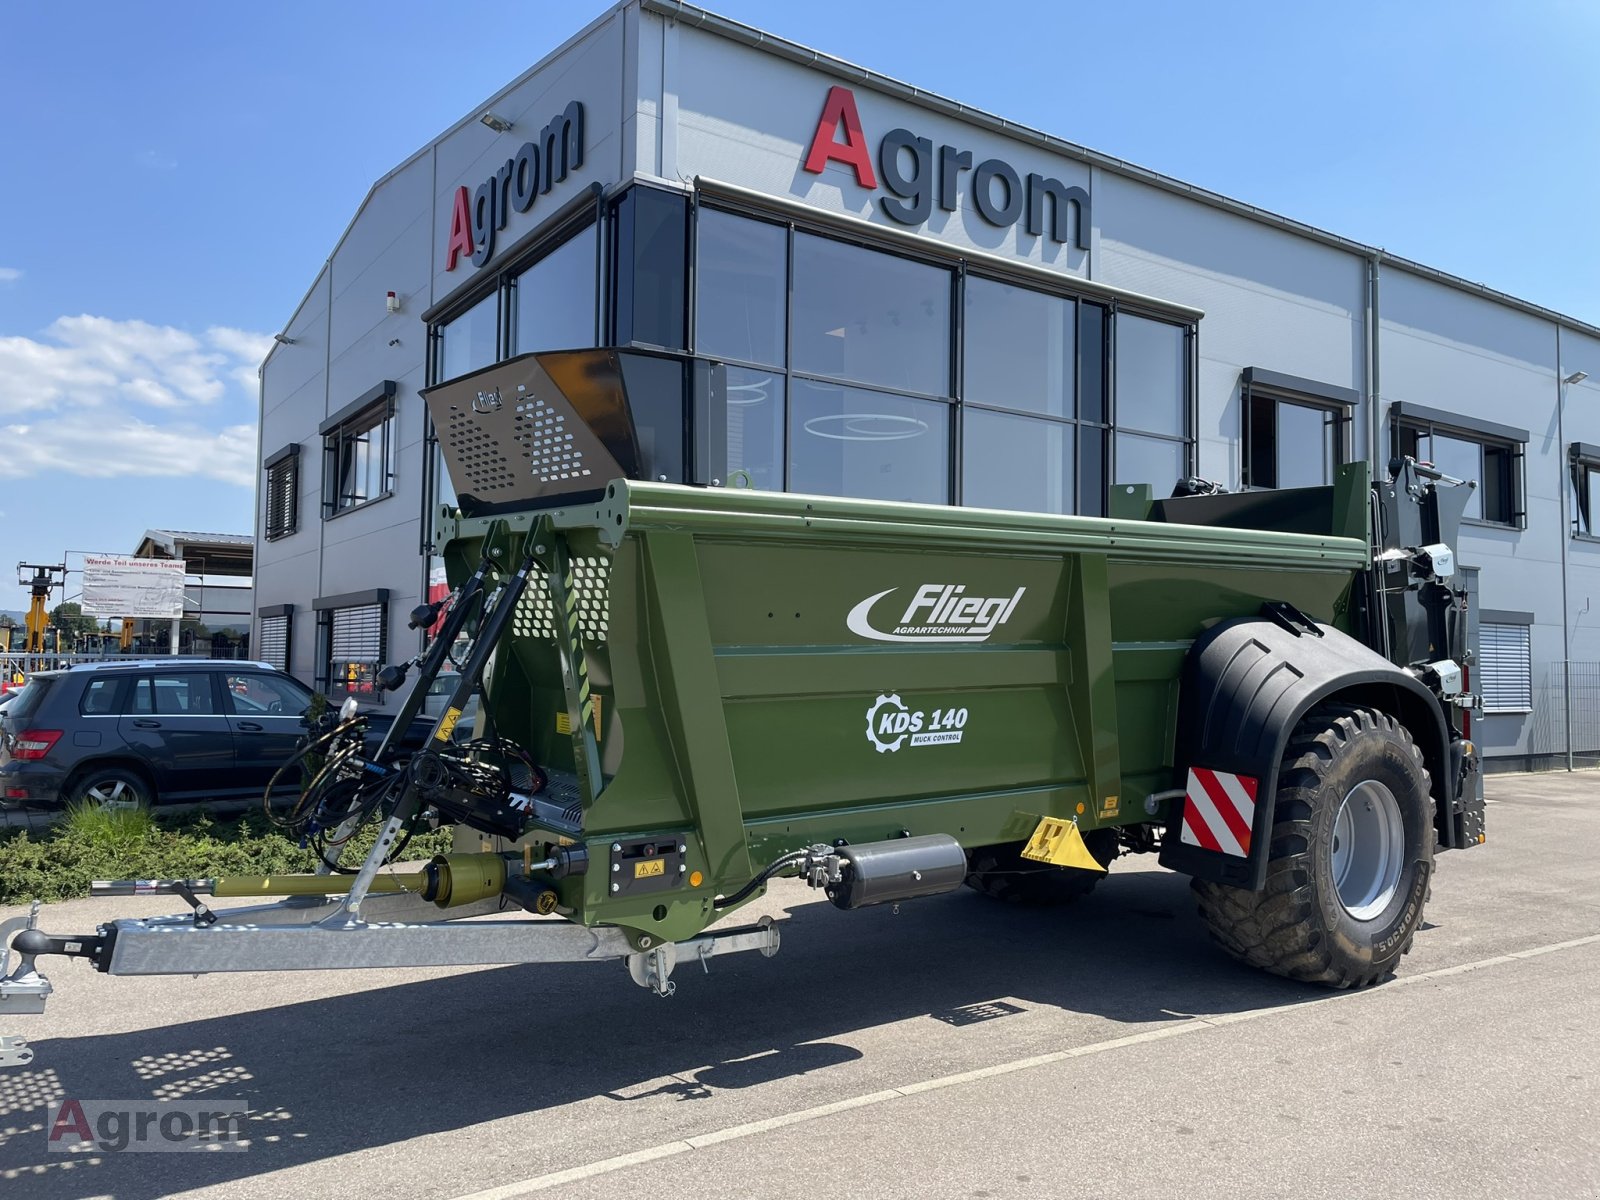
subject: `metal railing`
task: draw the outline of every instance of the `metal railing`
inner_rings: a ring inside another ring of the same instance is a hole
[[[236,643],[226,644],[201,641],[196,648],[182,647],[179,655],[172,655],[161,649],[139,649],[124,651],[114,646],[104,650],[52,653],[0,652],[0,681],[15,685],[37,671],[64,669],[81,663],[146,660],[155,662],[203,659],[237,660],[250,658],[247,647]]]
[[[1568,767],[1600,765],[1600,662],[1557,660],[1548,665],[1543,686],[1535,690],[1530,750],[1533,754],[1566,758]]]

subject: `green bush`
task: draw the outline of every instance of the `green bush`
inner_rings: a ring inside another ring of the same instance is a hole
[[[65,821],[43,836],[19,830],[0,838],[0,904],[24,903],[33,899],[51,901],[87,896],[91,879],[183,879],[310,872],[317,867],[314,851],[300,848],[255,810],[238,817],[222,818],[203,813],[166,817],[128,810],[72,810]],[[404,859],[415,861],[450,852],[450,830],[419,834],[405,850]],[[341,862],[356,866],[376,835],[377,823],[370,823],[352,842]]]

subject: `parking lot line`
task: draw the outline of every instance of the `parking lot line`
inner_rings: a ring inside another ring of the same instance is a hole
[[[1163,1027],[1041,1055],[1036,1055],[806,1108],[759,1121],[729,1127],[460,1196],[455,1200],[508,1200],[660,1159],[823,1118],[837,1113],[1099,1053],[1241,1023],[1324,1004],[1376,996],[1393,989],[1485,969],[1525,959],[1600,944],[1600,933],[1391,979],[1382,988],[1332,993],[1306,1002],[1211,1016],[1193,1016]]]

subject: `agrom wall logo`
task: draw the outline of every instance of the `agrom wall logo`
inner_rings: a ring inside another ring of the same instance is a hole
[[[901,127],[885,133],[878,146],[877,163],[884,187],[893,194],[877,200],[884,214],[898,223],[916,226],[929,220],[935,203],[945,212],[956,212],[961,190],[966,189],[978,214],[989,224],[1004,229],[1021,223],[1027,234],[1088,250],[1092,200],[1086,190],[1034,172],[1023,176],[1008,163],[995,157],[974,163],[973,152],[946,144],[935,147],[931,140]],[[803,163],[804,171],[820,175],[831,162],[851,169],[860,187],[874,191],[880,186],[852,90],[834,85],[829,91]]]
[[[882,615],[895,610],[887,606],[874,625],[873,608],[900,589],[890,588],[869,597],[857,604],[847,616],[847,627],[858,636],[879,641],[937,643],[983,643],[1010,618],[1025,592],[1025,587],[1019,587],[1010,596],[992,597],[967,596],[965,584],[929,583],[920,586],[897,620],[887,627]]]
[[[496,234],[506,228],[512,213],[527,213],[540,197],[584,164],[584,110],[582,104],[573,100],[529,141],[473,191],[462,185],[455,192],[446,249],[446,271],[453,271],[461,257],[468,257],[475,268],[484,266],[494,255]]]

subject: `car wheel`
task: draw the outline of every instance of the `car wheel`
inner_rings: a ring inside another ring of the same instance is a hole
[[[149,810],[154,800],[152,789],[142,777],[125,768],[111,767],[93,771],[83,777],[72,789],[71,800],[76,803],[86,804],[105,810]]]

